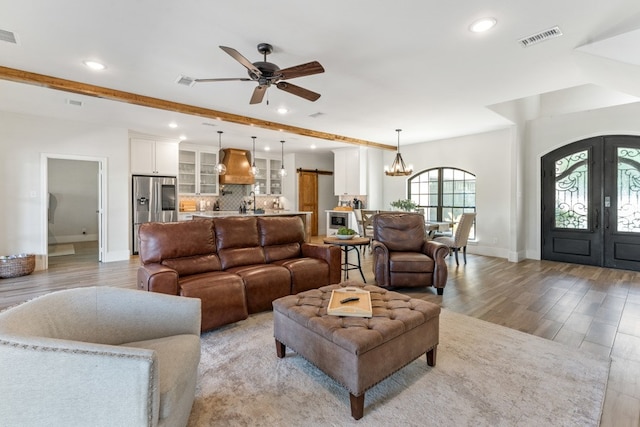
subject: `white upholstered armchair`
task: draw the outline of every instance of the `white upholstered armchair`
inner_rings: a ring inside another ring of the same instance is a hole
[[[86,287],[54,292],[37,298],[0,313],[0,426],[186,426],[193,403],[200,352],[200,300],[127,289],[104,287]]]

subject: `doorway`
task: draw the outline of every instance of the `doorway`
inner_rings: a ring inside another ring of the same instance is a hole
[[[327,182],[320,182],[318,176],[325,176],[329,178],[334,175],[332,171],[324,171],[316,169],[303,169],[301,168],[297,170],[298,174],[298,210],[304,212],[312,212],[311,217],[311,236],[317,236],[319,227],[319,211],[321,203],[326,203],[326,198],[320,199],[320,191],[326,194],[327,186]],[[333,185],[333,179],[328,179],[331,185]]]
[[[309,171],[299,170],[298,173],[298,205],[300,211],[311,211],[311,236],[318,236],[318,173]]]
[[[545,155],[542,159],[542,258],[548,260],[633,270],[640,271],[640,136],[602,136],[590,138],[567,145]]]
[[[43,205],[46,212],[44,231],[46,249],[45,268],[73,263],[96,263],[102,261],[104,220],[103,215],[103,190],[104,182],[102,174],[104,159],[87,158],[80,156],[64,156],[46,155],[43,159],[44,195]]]

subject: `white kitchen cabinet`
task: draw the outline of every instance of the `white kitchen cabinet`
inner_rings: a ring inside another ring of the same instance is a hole
[[[343,195],[366,195],[367,191],[366,180],[367,167],[366,156],[366,149],[357,147],[355,148],[345,148],[333,150],[334,154],[334,194],[338,196]]]
[[[256,194],[261,195],[282,195],[282,181],[279,173],[281,166],[281,159],[275,159],[263,158],[256,156],[255,161],[256,166],[259,170],[255,181]]]
[[[176,176],[178,173],[178,153],[179,147],[178,142],[166,141],[158,141],[150,139],[135,138],[131,138],[130,143],[130,165],[132,174],[159,175]]]
[[[181,144],[179,152],[179,159],[178,190],[179,194],[190,195],[218,195],[218,175],[216,174],[215,167],[218,161],[218,155],[216,151],[203,147]]]

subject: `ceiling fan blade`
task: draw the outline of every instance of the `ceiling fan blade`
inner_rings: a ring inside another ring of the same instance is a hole
[[[209,78],[207,79],[194,79],[195,82],[209,82],[228,81],[253,81],[249,78]]]
[[[315,101],[320,98],[321,95],[317,93],[301,87],[292,84],[287,82],[278,82],[276,85],[278,89],[280,89],[287,92],[306,99],[310,101]]]
[[[258,76],[262,75],[261,71],[256,67],[247,59],[236,50],[230,47],[222,46],[218,46],[237,61],[239,62],[249,70]]]
[[[299,77],[322,73],[325,71],[321,64],[315,60],[311,62],[307,63],[283,69],[277,73],[281,76],[280,78],[284,80]]]
[[[253,94],[250,101],[250,104],[257,104],[261,103],[268,87],[267,85],[258,85],[254,90]]]

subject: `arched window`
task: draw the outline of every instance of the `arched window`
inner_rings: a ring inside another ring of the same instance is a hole
[[[422,172],[409,180],[409,198],[417,204],[419,208],[424,209],[425,220],[434,221],[457,222],[462,212],[476,212],[476,176],[461,169],[449,168],[434,168]],[[475,239],[475,224],[471,231],[470,238]]]

